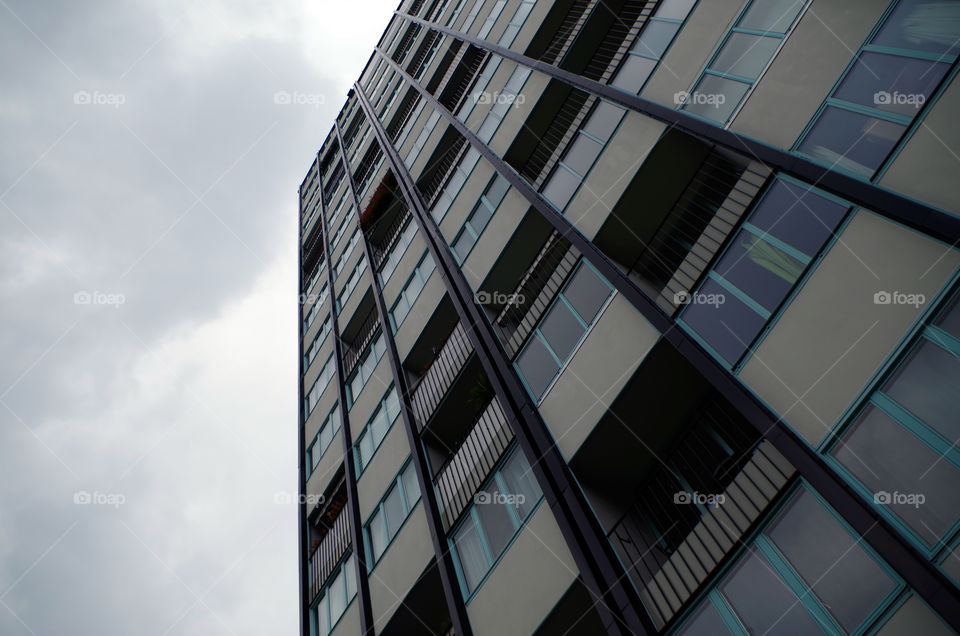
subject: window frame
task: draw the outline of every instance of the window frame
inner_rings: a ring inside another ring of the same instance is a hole
[[[422,498],[418,481],[417,495],[413,502],[409,501],[403,482],[403,475],[408,470],[415,470],[412,458],[408,457],[401,468],[391,481],[383,495],[368,516],[366,521],[363,525],[363,537],[367,558],[367,573],[372,572],[387,553],[395,540],[400,534],[412,515],[413,511]],[[385,504],[387,500],[393,493],[398,488],[404,513],[404,518],[397,527],[396,531],[391,537],[386,518]],[[385,544],[382,552],[378,556],[374,553],[370,527],[374,520],[381,522],[384,530]]]
[[[306,457],[306,478],[309,479],[336,437],[337,433],[342,429],[342,419],[339,413],[339,401],[336,401],[331,410],[318,429],[318,431],[307,446]],[[319,449],[319,455],[315,455],[315,449],[322,444],[321,435],[328,425],[333,429],[330,435],[330,441]]]
[[[400,414],[402,407],[399,402],[399,396],[393,383],[391,383],[373,412],[356,437],[352,450],[357,468],[357,480],[361,477],[368,466],[372,463],[375,456],[380,447],[389,435]],[[362,460],[360,445],[367,435],[373,435],[372,424],[382,409],[389,418],[381,440],[374,440],[368,461],[364,464]],[[389,417],[388,401],[395,394],[398,406],[397,412],[393,417]]]
[[[419,298],[436,269],[436,264],[428,248],[426,249],[414,269],[401,288],[396,300],[393,303],[388,311],[388,317],[393,334],[396,334],[410,312],[417,299]],[[419,280],[421,286],[419,292],[412,298],[405,298],[405,294],[415,277]],[[396,310],[402,300],[406,301],[408,305],[406,312],[398,322],[395,316]],[[426,274],[424,274],[426,264],[428,260],[431,264]]]

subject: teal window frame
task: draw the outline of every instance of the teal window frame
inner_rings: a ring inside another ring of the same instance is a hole
[[[339,409],[339,402],[336,402],[327,416],[320,426],[316,434],[309,444],[307,449],[306,462],[307,469],[306,474],[307,480],[311,476],[333,441],[340,430],[342,426],[342,420]]]
[[[342,213],[349,207],[352,207],[352,203],[347,201],[347,193],[345,188],[344,190],[339,198],[336,206],[331,208],[330,215],[328,218],[328,228],[334,226]]]
[[[929,535],[921,536],[888,506],[876,501],[874,492],[868,488],[839,461],[831,453],[841,447],[844,435],[860,422],[860,417],[868,408],[874,408],[898,424],[908,434],[930,449],[938,457],[960,471],[960,452],[955,441],[950,440],[890,396],[883,394],[884,385],[901,370],[921,344],[930,343],[960,359],[960,338],[949,333],[934,324],[951,309],[960,313],[960,290],[949,293],[920,324],[919,328],[891,358],[882,371],[877,374],[864,398],[848,413],[819,446],[819,450],[829,464],[882,516],[890,521],[910,543],[931,560],[937,561],[951,551],[951,547],[960,537],[960,510],[952,523],[941,536],[931,539]]]
[[[728,117],[722,121],[705,117],[692,112],[690,114],[706,121],[725,127],[735,118],[745,102],[750,96],[756,84],[773,62],[784,42],[792,33],[810,5],[811,0],[802,0],[800,8],[789,25],[782,32],[761,30],[741,27],[739,25],[753,5],[766,0],[748,0],[741,9],[732,26],[726,32],[711,56],[709,61],[688,90],[687,94],[695,94],[706,76],[710,76],[745,84],[747,88],[731,111]],[[715,70],[711,68],[717,61],[724,48],[736,34],[754,37],[767,37],[780,40],[779,44],[775,47],[754,78]],[[678,109],[687,111],[689,103],[678,104]]]
[[[416,301],[422,293],[435,269],[435,263],[429,250],[425,250],[414,270],[408,278],[391,307],[388,314],[392,332],[395,334],[403,323]],[[406,294],[415,279],[420,287],[416,294],[411,297]],[[397,319],[397,310],[402,300],[408,305],[406,310],[401,317]]]
[[[796,601],[827,635],[836,636],[847,634],[828,610],[825,603],[819,600],[783,553],[764,533],[780,518],[780,514],[803,492],[807,493],[827,512],[864,552],[895,584],[884,598],[850,634],[859,635],[870,633],[877,625],[878,620],[898,607],[898,601],[911,590],[903,580],[828,503],[811,485],[801,479],[791,487],[785,490],[753,531],[741,539],[740,546],[723,567],[712,574],[696,599],[676,622],[676,627],[669,632],[673,636],[680,636],[700,610],[710,605],[720,616],[729,633],[738,636],[747,636],[748,632],[743,627],[729,603],[717,589],[726,581],[726,576],[748,557],[757,554],[770,571],[796,597]]]
[[[867,38],[853,56],[820,106],[792,147],[793,151],[821,164],[849,175],[873,181],[880,177],[909,137],[916,123],[921,121],[938,96],[956,73],[955,61],[958,55],[938,54],[918,50],[870,44],[880,33],[902,0],[893,0],[873,28]],[[946,72],[924,103],[911,117],[890,112],[871,106],[848,101],[835,96],[864,53],[871,53],[895,56],[909,59],[943,63],[948,65]],[[898,140],[892,144],[891,149],[872,172],[859,171],[848,167],[839,161],[830,162],[800,149],[828,108],[849,112],[900,125],[905,127]]]
[[[388,553],[393,542],[403,530],[413,511],[422,496],[412,460],[408,457],[403,466],[394,478],[364,524],[363,540],[366,548],[367,562],[367,571],[372,572],[384,556]],[[390,535],[386,517],[386,502],[393,493],[395,488],[399,490],[403,512],[403,519],[394,533]],[[371,524],[382,522],[385,540],[384,548],[380,554],[375,554],[371,534]],[[415,496],[411,498],[405,484],[410,482],[403,480],[406,473],[408,481],[412,477],[412,483],[418,488]]]
[[[335,250],[345,234],[349,224],[344,220],[339,226],[333,236],[330,243],[330,249],[331,251]],[[348,206],[352,208],[352,203]]]
[[[614,292],[614,288],[589,261],[581,257],[580,263],[572,269],[563,286],[541,317],[514,359],[513,364],[525,388],[538,404],[547,393],[556,380],[563,372],[568,362],[576,353],[578,349],[598,319],[602,315]],[[570,282],[581,267],[589,267],[594,273],[608,288],[608,293],[596,314],[588,324],[584,319],[567,299],[564,294]],[[583,329],[581,334],[571,350],[570,354],[564,358],[558,356],[550,342],[540,331],[544,322],[551,314],[555,306],[561,302],[571,312]],[[529,385],[525,376],[519,365],[519,361],[534,338],[538,338],[559,367],[540,395],[536,394]]]
[[[496,0],[477,34],[478,39],[485,40],[489,34],[506,5],[508,0]]]
[[[328,288],[327,284],[324,284],[317,299],[312,303],[304,320],[304,334],[306,334],[316,317],[323,308],[323,302],[326,300],[328,292]]]
[[[329,313],[321,324],[317,333],[304,354],[304,369],[307,370],[315,359],[317,354],[325,341],[327,336],[332,330],[332,324]]]
[[[537,0],[521,0],[511,19],[498,40],[498,45],[509,48],[519,33],[536,4]]]
[[[324,392],[329,385],[336,373],[335,363],[333,353],[331,353],[311,387],[304,397],[305,403],[305,419],[309,417]]]
[[[404,159],[404,163],[408,169],[412,169],[414,165],[441,117],[440,112],[431,107],[431,113],[425,121],[420,133],[407,153]]]
[[[349,568],[355,568],[353,551],[348,549],[321,589],[316,598],[311,605],[310,614],[310,630],[311,636],[328,636],[334,632],[342,619],[347,613],[357,595],[356,583],[356,571],[353,572],[353,588],[351,593],[349,582],[350,582]],[[345,597],[343,610],[335,621],[330,614],[330,608],[328,595],[342,573],[344,577],[343,582]],[[322,633],[319,615],[320,611],[326,611],[328,629]]]
[[[472,147],[467,149],[450,176],[436,200],[430,213],[438,225],[443,219],[478,164],[480,159],[480,153]]]
[[[532,72],[529,68],[518,64],[505,83],[504,87],[497,95],[497,99],[491,101],[490,109],[477,128],[475,134],[485,143],[489,143],[505,119],[516,99],[521,93]],[[500,98],[507,95],[507,99]]]
[[[363,274],[367,268],[367,263],[365,258],[361,258],[351,273],[337,297],[337,311],[339,312],[347,302],[354,291],[360,284]]]
[[[672,0],[661,0],[654,12],[644,24],[642,29],[638,32],[617,70],[609,81],[611,86],[632,94],[640,94],[647,83],[657,70],[663,57],[669,52],[670,48],[682,30],[687,20],[698,4],[698,0],[693,0],[687,8],[683,18],[668,18],[658,15],[670,6]],[[677,25],[677,29],[665,46],[662,53],[656,56],[649,52],[641,53],[634,50],[642,40],[645,31],[651,24],[662,23]],[[617,78],[630,62],[630,56],[640,58],[654,62],[644,79],[635,90],[628,90],[617,83]]]
[[[496,214],[499,207],[512,187],[507,180],[497,172],[495,172],[484,189],[480,197],[450,244],[454,255],[458,263],[462,265],[472,252],[487,226]],[[481,205],[488,213],[488,217],[478,232],[470,223],[481,210]],[[461,256],[455,247],[465,235],[473,240],[465,255]],[[504,182],[506,186],[498,201],[494,201],[488,196],[495,184]]]
[[[764,323],[753,338],[744,344],[743,350],[734,361],[728,361],[683,318],[693,305],[687,305],[677,318],[677,323],[714,357],[719,363],[735,372],[742,368],[805,283],[820,261],[833,245],[853,215],[854,207],[849,202],[788,176],[777,173],[768,182],[755,199],[748,213],[744,215],[742,224],[734,229],[695,288],[698,294],[709,281],[715,283],[762,318]],[[752,224],[750,220],[762,207],[766,197],[780,181],[797,187],[828,201],[844,206],[846,210],[831,233],[813,254],[808,255]],[[774,309],[769,310],[714,270],[731,248],[742,230],[774,246],[801,263],[802,268],[795,281]]]
[[[333,274],[334,280],[338,279],[340,274],[342,273],[349,259],[360,240],[360,229],[357,227],[351,235],[349,242],[335,264]]]
[[[532,481],[539,491],[527,514],[520,515],[518,506],[502,504],[507,511],[513,526],[513,534],[505,543],[501,551],[495,556],[492,552],[477,510],[477,504],[475,499],[447,534],[448,549],[453,558],[456,574],[464,600],[468,604],[483,586],[499,562],[508,551],[523,529],[536,513],[544,498],[536,479]],[[472,590],[468,588],[462,566],[460,554],[455,542],[456,535],[467,523],[471,523],[477,535],[487,564],[486,571]],[[532,471],[517,444],[513,443],[504,453],[482,485],[477,489],[477,493],[485,490],[494,484],[498,493],[517,495],[511,492],[501,474],[505,464],[518,454],[527,465],[528,471]],[[499,504],[481,504],[485,505],[501,505]]]
[[[399,396],[393,383],[391,383],[370,417],[356,437],[353,450],[357,467],[357,477],[359,478],[372,461],[383,442],[389,434],[400,413]],[[378,440],[375,436],[378,431],[374,431],[374,425],[381,412],[387,415],[387,422]],[[363,461],[362,445],[366,443],[368,436],[371,440],[369,456],[366,462]],[[392,402],[396,404],[395,409],[391,407]]]
[[[352,408],[355,403],[357,397],[363,390],[371,378],[376,367],[383,355],[386,349],[385,336],[381,328],[377,332],[358,359],[354,369],[346,380],[345,387],[348,409]],[[369,375],[363,378],[363,372],[367,368],[365,365],[372,355],[374,359],[373,365],[370,368]],[[361,384],[359,388],[354,391],[353,382],[357,377],[361,377]]]
[[[396,241],[381,263],[378,269],[378,278],[382,287],[386,285],[402,259],[403,256],[416,235],[418,227],[410,214]]]

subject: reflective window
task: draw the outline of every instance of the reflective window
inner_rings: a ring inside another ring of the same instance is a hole
[[[366,535],[372,551],[369,569],[373,568],[382,555],[390,541],[396,536],[403,524],[419,500],[419,488],[410,488],[410,481],[416,482],[415,470],[412,462],[408,461],[400,474],[395,477],[383,498],[366,524]]]

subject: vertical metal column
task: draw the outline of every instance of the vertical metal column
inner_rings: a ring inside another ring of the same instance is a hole
[[[359,222],[361,210],[339,124],[335,120],[335,127],[340,153],[351,193],[364,250],[372,280],[372,289],[381,326],[387,345],[387,352],[394,381],[401,405],[401,414],[411,452],[421,494],[447,607],[457,636],[472,636],[472,631],[463,598],[457,581],[454,563],[447,547],[432,477],[414,418],[409,390],[393,336],[389,331],[388,311],[377,276],[375,266],[367,239]]]
[[[298,294],[297,329],[299,346],[298,351],[298,491],[297,505],[298,513],[298,550],[299,560],[300,632],[301,636],[309,636],[309,606],[308,561],[306,552],[308,543],[307,532],[306,489],[306,445],[304,437],[305,430],[304,401],[304,389],[303,385],[304,371],[303,340],[304,336],[303,323],[303,253],[302,220],[303,216],[302,191],[298,187],[298,237],[297,246]]]
[[[513,429],[578,566],[583,583],[594,599],[597,611],[608,632],[612,634],[646,634],[655,632],[635,590],[590,508],[585,496],[549,432],[536,406],[523,386],[496,336],[473,299],[473,293],[400,157],[384,130],[360,85],[355,83],[354,90],[380,145],[397,178],[402,194],[421,227],[460,319],[465,325],[478,356],[511,423]]]

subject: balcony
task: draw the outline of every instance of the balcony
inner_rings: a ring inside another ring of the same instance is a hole
[[[473,425],[454,453],[437,470],[434,482],[438,496],[441,515],[445,531],[449,530],[470,503],[474,495],[513,439],[514,435],[498,400],[495,396]]]
[[[344,329],[343,352],[344,378],[349,377],[353,371],[362,355],[379,330],[380,326],[379,317],[375,307],[371,306],[359,327],[353,328],[349,325]],[[349,331],[354,334],[349,342],[344,338]],[[365,304],[372,305],[372,300]]]
[[[467,334],[462,322],[458,322],[426,371],[412,390],[412,403],[415,419],[420,432],[426,426],[473,352],[473,346]]]
[[[335,567],[351,544],[348,516],[340,513],[346,504],[345,490],[341,490],[315,522],[311,523],[310,533],[317,536],[313,541],[318,544],[308,560],[308,582],[309,598],[312,602]]]

